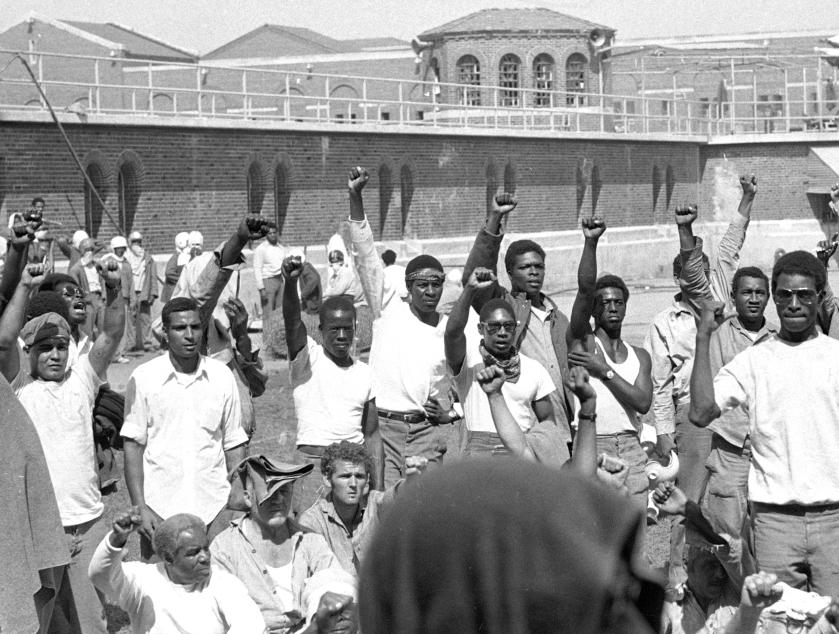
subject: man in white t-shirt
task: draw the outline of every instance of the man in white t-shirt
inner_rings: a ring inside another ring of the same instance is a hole
[[[556,388],[546,370],[537,362],[519,353],[513,344],[517,323],[512,306],[505,300],[498,298],[486,302],[481,309],[478,330],[482,337],[478,345],[468,345],[465,329],[469,319],[469,311],[476,292],[493,284],[496,276],[489,269],[477,267],[471,273],[462,295],[456,302],[449,316],[445,337],[446,360],[454,377],[455,388],[464,410],[464,419],[468,432],[464,456],[474,456],[482,454],[499,455],[507,454],[494,422],[488,398],[478,382],[478,374],[488,365],[497,365],[504,370],[506,379],[501,389],[511,415],[523,431],[527,432],[536,422],[555,421],[549,396]]]
[[[405,456],[420,456],[432,463],[440,463],[446,451],[446,441],[437,426],[459,419],[448,401],[450,385],[446,370],[443,338],[447,318],[437,312],[444,280],[443,267],[437,259],[424,253],[412,259],[406,268],[405,283],[410,299],[403,302],[396,292],[387,293],[382,262],[376,251],[372,231],[364,213],[362,191],[369,179],[369,174],[362,166],[351,171],[348,183],[350,206],[350,230],[352,241],[352,254],[374,321],[370,362],[385,458],[385,488],[389,488],[406,475]]]
[[[34,423],[41,442],[54,488],[62,522],[72,556],[68,574],[82,632],[107,633],[103,604],[86,574],[95,548],[107,529],[100,522],[103,510],[91,423],[95,398],[110,360],[122,337],[125,317],[117,271],[105,273],[115,286],[108,288],[104,332],[100,334],[89,353],[79,358],[71,370],[67,368],[71,330],[65,319],[55,313],[45,313],[23,325],[30,291],[40,281],[25,271],[12,299],[0,319],[0,369]],[[18,335],[22,339],[28,362],[21,367]]]
[[[352,358],[351,353],[355,332],[356,312],[352,299],[346,296],[331,297],[324,300],[319,310],[322,345],[317,344],[308,334],[301,318],[301,306],[296,283],[304,267],[301,257],[289,256],[283,263],[283,273],[286,279],[282,305],[288,351],[291,382],[297,420],[297,436],[296,443],[300,461],[319,466],[324,452],[329,445],[342,441],[365,445],[376,462],[372,488],[382,488],[384,459],[372,382],[372,373],[368,365]],[[297,483],[294,491],[293,510],[298,516],[310,508],[321,496],[322,481],[315,469]]]
[[[723,413],[743,405],[747,409],[752,452],[747,495],[751,504],[755,551],[759,570],[776,574],[779,580],[799,589],[836,597],[839,592],[839,471],[834,451],[839,445],[839,342],[818,332],[816,325],[826,279],[826,270],[815,256],[800,250],[783,255],[774,266],[771,287],[781,327],[777,335],[738,354],[713,377],[709,351],[711,336],[724,320],[724,304],[714,301],[705,305],[697,328],[696,353],[691,381],[690,422],[704,428]]]

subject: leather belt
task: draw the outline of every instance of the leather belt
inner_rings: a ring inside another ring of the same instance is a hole
[[[427,420],[427,416],[423,413],[406,413],[394,412],[383,409],[378,409],[378,414],[379,416],[388,420],[396,420],[411,424],[415,424],[423,422]]]

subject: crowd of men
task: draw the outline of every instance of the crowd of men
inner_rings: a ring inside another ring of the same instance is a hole
[[[508,192],[495,196],[457,283],[430,253],[398,266],[392,250],[379,255],[362,200],[368,172],[357,166],[348,174],[349,246],[330,250],[326,284],[301,250],[284,251],[276,224],[251,214],[214,251],[204,251],[200,233],[179,234],[163,278],[161,317],[153,325],[150,310],[158,295],[158,272],[137,231],[104,245],[77,231],[72,240],[53,239],[70,261],[67,274],[54,272],[42,199],[10,219],[0,293],[0,416],[7,428],[0,492],[7,502],[1,555],[7,575],[0,587],[0,631],[106,633],[105,600],[124,609],[137,633],[440,632],[605,632],[617,627],[664,634],[773,631],[834,632],[839,607],[839,478],[839,320],[825,269],[836,242],[777,257],[771,276],[739,260],[758,186],[754,175],[740,178],[743,200],[711,260],[692,228],[699,211],[691,204],[674,209],[680,244],[672,269],[680,291],[652,322],[643,346],[630,345],[621,335],[631,293],[623,278],[598,272],[598,244],[608,225],[599,215],[581,220],[583,242],[571,315],[565,315],[543,290],[547,266],[558,267],[536,241],[518,240],[508,244],[503,263],[511,288],[499,281],[498,266],[506,219],[519,205]],[[254,240],[253,271],[265,311],[281,310],[296,426],[296,452],[288,463],[248,448],[257,423],[253,400],[272,388],[248,333],[248,312],[229,284]],[[649,567],[644,537],[648,507],[672,518],[666,583],[659,584]],[[105,522],[102,492],[112,485],[113,452],[121,450],[130,505]],[[132,371],[124,395],[110,389],[107,369],[128,350],[162,351]],[[361,306],[373,322],[369,363],[360,360],[356,347]],[[139,535],[140,561],[123,561],[133,532]],[[454,289],[446,312],[439,307],[446,288]],[[765,312],[772,298],[779,325]],[[839,184],[830,203],[839,213]]]

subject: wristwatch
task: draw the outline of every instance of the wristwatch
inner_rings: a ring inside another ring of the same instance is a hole
[[[614,378],[615,374],[615,372],[611,369],[609,369],[604,375],[601,379],[602,380],[610,380]]]

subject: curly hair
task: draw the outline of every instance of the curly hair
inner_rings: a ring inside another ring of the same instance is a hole
[[[818,293],[824,290],[827,280],[827,273],[823,264],[819,261],[817,257],[807,251],[797,250],[786,254],[778,259],[773,268],[771,282],[771,288],[773,295],[776,289],[778,280],[781,274],[792,275],[799,275],[813,279]]]
[[[372,456],[368,450],[362,445],[346,441],[334,442],[326,448],[321,459],[321,472],[329,479],[334,471],[334,464],[339,461],[344,461],[355,464],[363,464],[368,477],[373,471],[374,466]]]
[[[615,275],[608,274],[602,276],[596,280],[595,287],[595,292],[604,288],[615,288],[620,289],[624,297],[624,302],[628,301],[630,293],[623,279]]]

